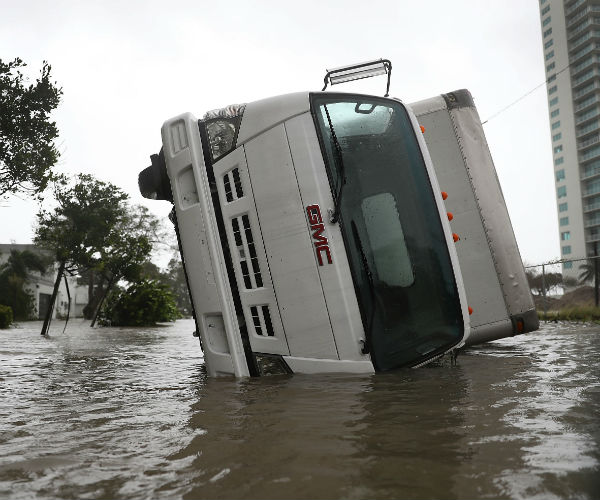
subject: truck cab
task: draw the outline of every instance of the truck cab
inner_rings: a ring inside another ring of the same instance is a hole
[[[188,112],[166,121],[162,128],[163,150],[140,176],[140,188],[147,197],[170,199],[202,347],[209,374],[245,376],[277,373],[374,372],[421,365],[463,345],[469,337],[469,312],[454,241],[438,183],[419,124],[411,110],[397,99],[340,92],[299,92],[208,112],[200,121]]]

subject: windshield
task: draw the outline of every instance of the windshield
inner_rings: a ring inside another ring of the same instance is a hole
[[[312,107],[336,203],[336,211],[346,247],[370,352],[376,369],[383,370],[419,364],[456,345],[463,337],[463,320],[454,274],[433,192],[419,146],[407,112],[402,104],[388,99],[330,93],[312,96]]]

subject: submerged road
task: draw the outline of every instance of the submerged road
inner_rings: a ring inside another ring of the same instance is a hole
[[[62,323],[54,322],[49,339],[39,338],[40,323],[24,323],[17,328],[0,331],[0,498],[349,498],[597,498],[600,489],[600,325],[543,324],[541,331],[472,348],[459,356],[457,367],[446,360],[421,369],[369,376],[283,376],[243,380],[206,378],[192,321],[179,321],[171,326],[144,329],[90,328],[75,320],[62,335]]]

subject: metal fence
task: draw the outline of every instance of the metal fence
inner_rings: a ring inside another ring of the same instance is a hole
[[[600,260],[600,255],[582,258],[564,259],[559,259],[547,262],[541,264],[529,265],[524,266],[526,271],[532,269],[541,268],[541,288],[543,299],[543,305],[544,313],[547,313],[547,298],[546,289],[549,289],[548,276],[557,273],[562,274],[562,265],[569,262],[576,263],[589,263],[594,265],[589,271],[590,277],[593,282],[595,291],[595,304],[597,308],[599,304]],[[572,283],[563,281],[559,286],[563,288],[568,288],[572,286],[582,285],[584,283],[575,278]],[[579,276],[587,271],[587,269],[581,269],[579,265],[577,273]]]

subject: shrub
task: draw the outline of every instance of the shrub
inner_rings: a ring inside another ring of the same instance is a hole
[[[0,304],[0,329],[5,329],[9,327],[13,321],[13,312],[11,307]]]
[[[117,289],[109,296],[99,316],[100,325],[127,326],[146,326],[153,325],[159,322],[167,322],[174,321],[179,317],[174,297],[168,286],[153,280],[145,280],[131,285],[126,289]]]

